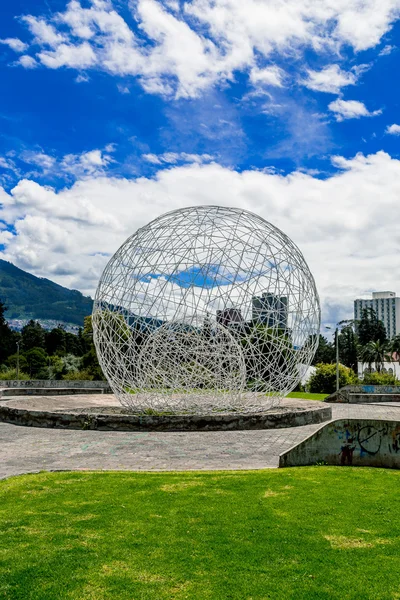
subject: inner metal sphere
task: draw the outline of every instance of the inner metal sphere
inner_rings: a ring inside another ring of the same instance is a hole
[[[181,209],[161,216],[140,229],[123,244],[106,266],[97,288],[93,311],[94,340],[100,364],[115,394],[123,406],[135,411],[163,411],[200,413],[230,410],[265,410],[277,405],[280,399],[296,387],[311,362],[317,347],[320,325],[320,306],[314,280],[299,249],[284,233],[260,217],[245,210],[215,206],[201,206]]]

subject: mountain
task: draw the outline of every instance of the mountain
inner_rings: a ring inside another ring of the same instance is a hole
[[[67,289],[47,279],[34,276],[10,263],[0,259],[0,299],[8,308],[6,315],[7,320],[20,319],[32,319],[49,320],[83,326],[84,317],[91,314],[93,301],[90,297],[83,296],[79,291]]]

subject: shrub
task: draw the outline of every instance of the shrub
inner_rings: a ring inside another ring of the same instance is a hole
[[[363,384],[380,385],[397,385],[400,383],[394,374],[373,372],[371,373],[365,373],[362,382]]]
[[[329,394],[334,392],[336,389],[336,364],[331,364],[320,363],[316,365],[316,371],[310,378],[307,385],[309,393],[325,393]],[[340,388],[346,385],[357,383],[357,378],[355,374],[351,369],[340,364],[339,367],[339,388]]]
[[[0,371],[0,380],[16,380],[17,378],[16,369],[7,369],[9,370],[4,370]],[[19,374],[19,379],[22,380],[29,380],[30,376],[29,375],[25,373],[20,371]]]
[[[94,379],[92,374],[91,374],[89,370],[85,369],[80,371],[74,372],[70,372],[64,375],[63,375],[62,379],[65,380],[83,380],[81,381],[88,380],[92,380]]]

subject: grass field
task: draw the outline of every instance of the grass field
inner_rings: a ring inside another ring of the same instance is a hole
[[[327,398],[329,394],[314,393],[298,392],[290,392],[287,397],[290,398],[296,398],[310,400],[315,400],[322,401],[326,398]]]
[[[304,468],[252,472],[176,473],[46,473],[9,479],[0,483],[0,598],[32,600],[104,600],[221,599],[256,600],[369,599],[400,599],[400,472],[362,468],[309,467]]]

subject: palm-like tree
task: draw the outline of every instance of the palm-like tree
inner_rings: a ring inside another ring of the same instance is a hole
[[[391,341],[391,351],[392,353],[397,355],[397,359],[400,365],[400,336],[398,333]]]
[[[370,373],[372,368],[372,363],[375,363],[375,366],[378,373],[382,371],[385,362],[392,362],[392,344],[386,342],[382,342],[378,340],[377,342],[369,341],[365,346],[360,348],[360,357],[363,363],[367,363],[369,367]]]

